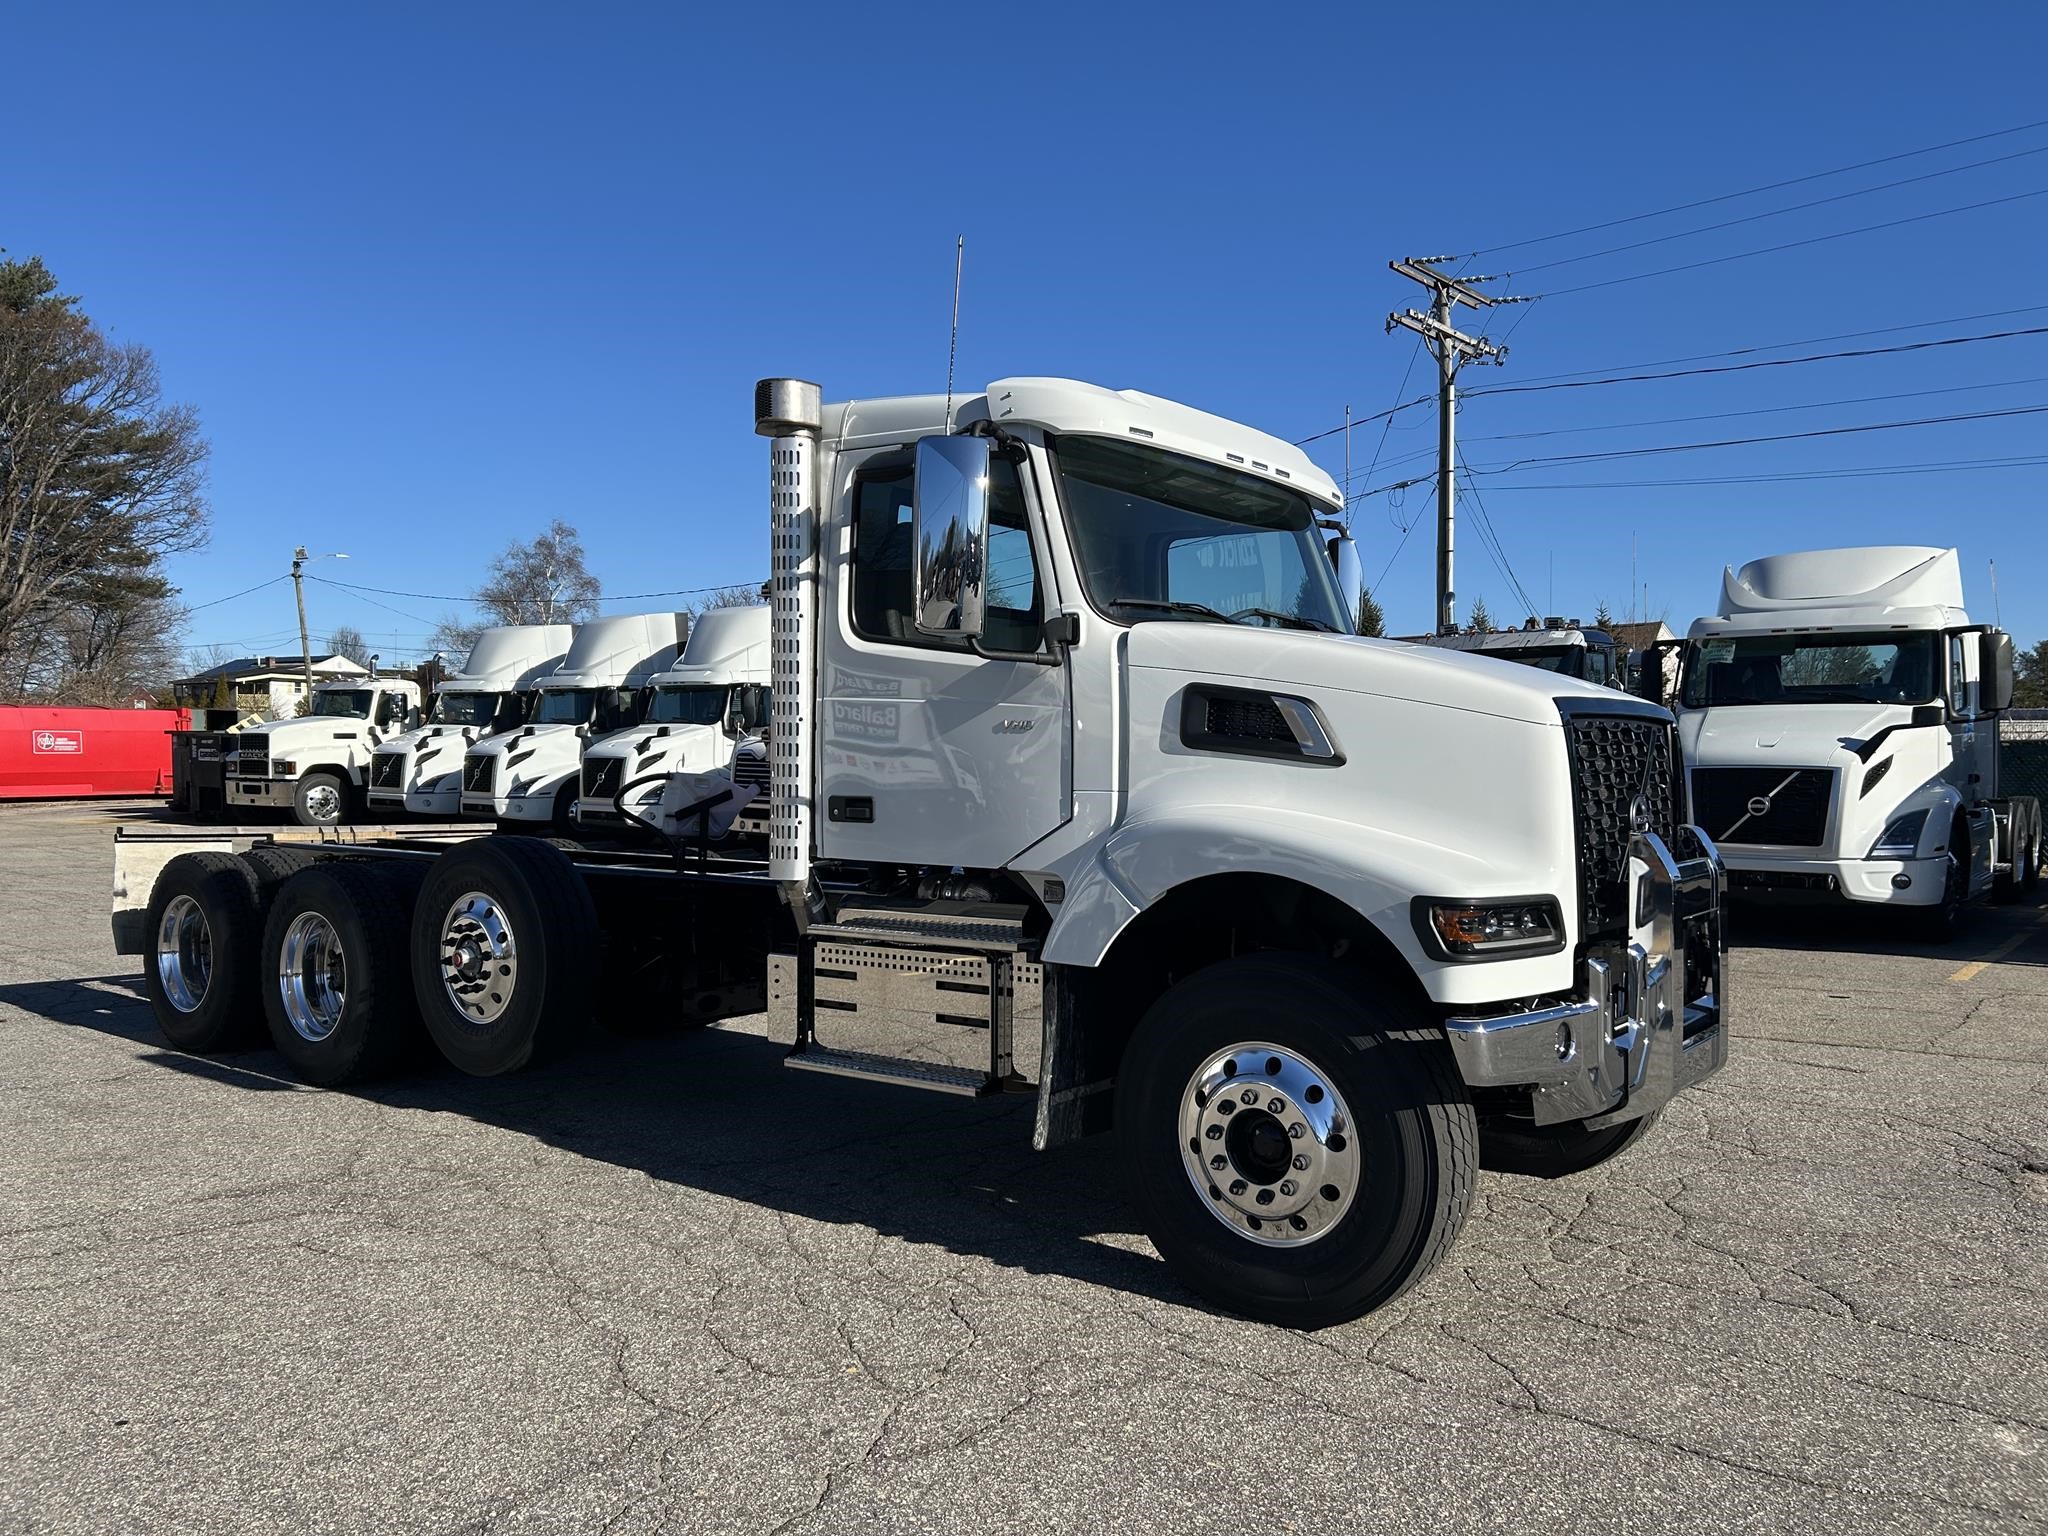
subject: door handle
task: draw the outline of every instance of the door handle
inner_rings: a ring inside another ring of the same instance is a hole
[[[827,803],[828,822],[872,823],[875,819],[872,796],[829,796]]]

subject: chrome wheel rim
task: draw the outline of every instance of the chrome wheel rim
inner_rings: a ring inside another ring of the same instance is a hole
[[[192,1013],[201,1006],[209,989],[213,967],[213,950],[210,929],[196,899],[180,894],[166,904],[158,929],[156,945],[156,969],[166,999],[179,1013]]]
[[[1268,1247],[1300,1247],[1322,1238],[1340,1223],[1356,1199],[1362,1168],[1355,1127],[1344,1101],[1324,1072],[1297,1052],[1265,1042],[1245,1042],[1213,1054],[1192,1075],[1182,1096],[1179,1129],[1183,1165],[1202,1202],[1219,1221],[1245,1240]]]
[[[322,783],[307,787],[304,797],[304,803],[307,814],[319,822],[324,823],[338,821],[341,810],[341,796],[339,790],[331,784]]]
[[[297,916],[286,930],[279,958],[280,994],[287,1019],[298,1036],[313,1044],[326,1040],[340,1024],[346,1000],[347,980],[345,956],[336,930],[324,915],[310,911]]]
[[[479,1024],[493,1023],[505,1010],[514,995],[518,971],[518,958],[512,929],[492,897],[479,891],[461,895],[449,908],[442,925],[439,958],[444,987],[457,1012],[467,1020]]]

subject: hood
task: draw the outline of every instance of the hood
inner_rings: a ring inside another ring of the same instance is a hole
[[[540,752],[557,753],[566,745],[571,756],[579,754],[582,743],[575,726],[563,724],[541,724],[525,726],[481,738],[468,747],[465,756],[490,754],[507,757],[514,755]]]
[[[274,753],[279,743],[296,746],[318,742],[345,740],[369,742],[371,722],[366,718],[334,718],[296,717],[292,719],[254,726],[238,731],[237,735],[267,737]]]
[[[1908,724],[1913,706],[1893,704],[1843,703],[1811,705],[1728,705],[1684,712],[1680,717],[1680,736],[1687,760],[1694,766],[1747,765],[1828,766],[1889,726]]]
[[[1398,641],[1200,622],[1154,622],[1135,625],[1128,634],[1128,665],[1252,680],[1262,685],[1348,691],[1497,716],[1526,723],[1558,726],[1557,699],[1576,698],[1613,704],[1619,714],[1642,706],[1614,690],[1492,657]]]
[[[590,741],[582,753],[584,760],[618,758],[641,762],[651,758],[657,760],[647,766],[674,772],[686,767],[693,772],[724,765],[730,755],[732,741],[719,726],[699,724],[643,724]]]

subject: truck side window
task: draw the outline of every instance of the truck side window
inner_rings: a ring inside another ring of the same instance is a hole
[[[1959,717],[1967,717],[1974,714],[1971,697],[1972,688],[1967,679],[1967,650],[1963,635],[1950,635],[1949,640],[1949,705],[1952,713]]]
[[[951,644],[920,636],[915,629],[911,598],[913,579],[913,469],[907,462],[861,470],[854,483],[852,512],[851,609],[854,631],[866,639],[941,645]],[[1041,643],[1041,603],[1017,467],[1008,459],[997,455],[991,464],[989,582],[985,644],[990,650],[1037,651]]]
[[[406,700],[398,693],[383,693],[379,700],[376,724],[379,729],[390,729],[402,727],[406,718],[407,710]]]

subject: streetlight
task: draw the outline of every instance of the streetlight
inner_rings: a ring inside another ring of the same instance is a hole
[[[309,701],[314,685],[310,651],[310,645],[303,594],[302,568],[304,564],[321,559],[349,559],[348,554],[338,553],[309,556],[305,546],[296,547],[292,562],[291,575],[294,582],[302,649],[302,663],[307,695]]]

